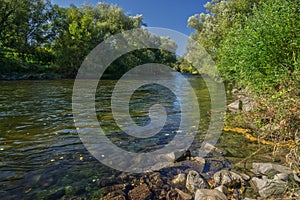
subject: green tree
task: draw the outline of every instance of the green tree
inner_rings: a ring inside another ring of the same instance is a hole
[[[50,0],[18,0],[16,1],[8,1],[2,2],[2,8],[8,10],[4,14],[5,18],[2,18],[1,24],[3,24],[1,32],[1,40],[4,45],[9,48],[15,49],[24,62],[27,56],[34,54],[36,48],[42,46],[50,41],[51,37],[50,31],[52,26],[49,26],[49,20],[51,20],[51,16],[52,8]]]
[[[64,24],[62,24],[62,30],[55,43],[54,50],[57,56],[56,65],[59,66],[59,71],[68,76],[74,77],[83,60],[91,50],[104,40],[111,35],[118,33],[122,31],[140,27],[142,20],[142,16],[132,17],[125,15],[122,9],[117,7],[108,5],[100,2],[96,7],[86,4],[78,8],[72,4],[70,8],[64,10]]]
[[[212,57],[216,62],[218,58],[217,53],[221,42],[225,39],[232,28],[242,26],[243,22],[252,11],[252,7],[260,0],[212,0],[205,5],[206,10],[207,8],[207,13],[203,13],[192,16],[188,19],[188,25],[197,31],[191,35],[191,39],[199,43]],[[193,51],[189,52],[193,54]]]

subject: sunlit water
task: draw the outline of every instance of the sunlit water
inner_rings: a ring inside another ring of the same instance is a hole
[[[60,80],[56,81],[1,81],[0,98],[0,199],[31,199],[35,198],[42,199],[55,199],[70,195],[88,198],[99,197],[100,182],[105,178],[117,176],[120,172],[105,166],[95,159],[84,147],[76,131],[73,120],[72,109],[72,98],[73,80]],[[123,133],[113,120],[110,105],[111,92],[116,81],[112,80],[101,80],[96,97],[96,107],[99,123],[114,144],[128,151],[137,152],[146,152],[161,148],[171,140],[177,132],[180,119],[180,107],[176,98],[168,89],[156,85],[141,87],[134,95],[131,100],[130,109],[133,120],[140,125],[146,125],[149,121],[148,110],[153,104],[160,103],[165,107],[168,113],[168,119],[165,126],[161,132],[155,136],[148,139],[136,139]],[[204,82],[199,76],[187,76],[198,97],[201,113],[200,128],[191,148],[195,154],[200,146],[210,119],[210,97]],[[234,152],[229,149],[231,157],[244,158],[252,149],[257,149],[257,145],[247,142],[242,136],[230,134],[229,138],[237,138],[228,142],[228,138],[220,137],[223,142],[220,146],[225,149],[231,147],[238,149],[242,147],[248,150]]]

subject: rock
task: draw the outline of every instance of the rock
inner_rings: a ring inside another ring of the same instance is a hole
[[[300,190],[298,190],[298,191],[294,193],[294,196],[300,198]]]
[[[217,148],[213,145],[208,143],[205,143],[204,148],[204,150],[207,154],[212,153],[212,154],[216,153],[222,155],[224,155],[224,152]]]
[[[222,185],[228,188],[240,188],[244,186],[245,184],[245,182],[243,178],[238,174],[237,173],[226,170],[222,170],[214,174],[213,178],[214,182],[214,187],[216,187]]]
[[[203,199],[210,200],[227,200],[227,197],[221,192],[217,190],[213,189],[198,189],[196,192],[194,200],[205,200]]]
[[[189,159],[191,159],[191,154],[190,150],[182,150],[180,151],[169,153],[165,155],[166,157],[174,162],[178,162],[183,161]]]
[[[200,173],[202,173],[204,177],[209,178],[213,177],[214,174],[219,171],[223,169],[230,169],[230,162],[223,157],[225,156],[219,156],[215,157],[214,156],[206,158],[206,163],[204,168],[202,172]]]
[[[235,112],[242,110],[242,108],[243,104],[241,100],[237,100],[231,103],[227,106],[230,111]]]
[[[240,89],[235,88],[231,90],[232,95],[233,94],[237,94],[240,90]]]
[[[203,158],[198,156],[194,157],[192,157],[191,160],[199,164],[204,166],[206,162],[207,161]]]
[[[298,174],[295,172],[293,172],[294,178],[294,180],[298,182],[299,184],[300,182],[300,174]]]
[[[272,176],[272,179],[276,174],[283,173],[290,175],[294,172],[289,168],[281,165],[270,163],[253,163],[252,166],[253,169],[251,171],[257,175],[263,175]]]
[[[177,193],[178,193],[182,200],[191,200],[193,197],[191,195],[184,192],[176,188],[175,189]]]
[[[243,96],[244,95],[239,95],[241,96],[238,96],[239,100],[242,102],[242,110],[248,112],[254,109],[254,104],[251,98]]]
[[[168,191],[166,195],[166,200],[180,200],[180,196],[176,190],[172,189]]]
[[[285,173],[278,173],[280,174],[277,174],[274,176],[274,180],[281,180],[286,182],[289,181],[289,174]]]
[[[197,172],[193,170],[191,171],[189,171],[187,178],[186,184],[186,188],[192,193],[195,193],[197,189],[200,189],[209,188],[209,186],[206,180]]]
[[[248,175],[244,173],[239,173],[239,174],[242,178],[242,179],[246,181],[250,181],[251,177]]]
[[[213,189],[220,191],[221,193],[222,191],[222,193],[227,195],[228,193],[229,195],[229,192],[227,188],[225,186],[221,185]]]
[[[105,196],[102,198],[99,199],[101,200],[126,200],[125,193],[121,191],[114,191],[110,193],[109,193]]]
[[[143,184],[141,185],[136,187],[128,193],[129,199],[134,200],[147,200],[151,198],[152,194],[152,193],[148,187],[147,184]]]
[[[254,184],[257,189],[260,196],[264,198],[272,197],[272,196],[276,197],[280,197],[284,192],[286,188],[287,184],[287,183],[281,180],[269,179],[265,176],[263,176],[263,179],[258,179],[260,178],[255,177],[251,179],[252,183]]]
[[[186,175],[182,173],[178,174],[172,181],[172,183],[176,184],[177,185],[185,185],[186,183]]]
[[[107,194],[115,191],[120,191],[125,190],[128,185],[124,184],[118,184],[114,185],[105,187],[102,187],[101,190],[103,194]]]

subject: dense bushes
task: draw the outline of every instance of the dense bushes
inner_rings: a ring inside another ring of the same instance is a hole
[[[226,79],[233,80],[237,80],[237,83],[243,86],[249,86],[255,91],[259,93],[272,93],[274,88],[276,92],[288,87],[291,80],[299,81],[300,54],[300,5],[298,1],[294,0],[287,1],[275,0],[268,0],[259,4],[253,8],[253,15],[246,18],[242,26],[234,26],[226,38],[221,42],[218,54],[219,61],[218,66]]]

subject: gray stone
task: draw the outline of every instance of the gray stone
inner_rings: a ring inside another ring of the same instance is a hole
[[[293,171],[289,168],[281,165],[270,163],[253,163],[252,166],[252,172],[256,174],[257,175],[267,175],[270,179],[270,176],[275,176],[275,175],[280,173],[284,173],[289,175],[293,173]],[[274,177],[271,177],[272,178]]]
[[[180,150],[178,151],[166,154],[165,153],[165,157],[168,159],[166,160],[172,160],[173,162],[177,162],[186,160],[191,158],[191,152],[188,150]]]
[[[184,192],[176,188],[175,189],[177,193],[178,193],[182,200],[191,200],[193,197],[191,195]]]
[[[222,155],[225,153],[213,145],[208,143],[205,143],[204,147],[204,151],[208,154],[209,153],[216,153]]]
[[[237,173],[226,170],[222,170],[220,171],[215,173],[213,177],[214,183],[214,187],[216,187],[222,185],[227,187],[228,188],[240,188],[244,186],[245,184],[245,182],[243,178],[238,174]]]
[[[172,183],[176,184],[177,185],[185,185],[186,183],[186,175],[182,173],[178,174],[177,177],[176,175],[172,181]]]
[[[244,179],[242,180],[248,181],[252,178],[248,175],[244,173],[239,173],[239,175]]]
[[[277,197],[281,196],[284,192],[286,188],[287,184],[286,182],[281,180],[269,179],[264,176],[263,179],[260,179],[256,177],[252,178],[251,180],[254,184],[257,189],[260,196],[264,198],[273,197],[271,196]]]
[[[221,192],[217,190],[213,189],[212,190],[210,189],[198,189],[196,192],[194,200],[227,200],[227,197]]]
[[[276,174],[274,177],[275,180],[279,180],[286,181],[286,183],[289,179],[289,174],[285,173],[278,173],[280,174]]]
[[[236,111],[242,110],[242,105],[243,107],[242,103],[243,104],[241,100],[237,100],[231,103],[227,106],[229,110],[233,112],[238,112]]]
[[[294,178],[294,180],[298,182],[299,184],[300,182],[300,175],[299,175],[295,172],[293,172]]]
[[[214,189],[219,191],[227,195],[228,193],[229,195],[229,192],[227,188],[225,186],[221,185],[215,188]]]
[[[199,164],[204,166],[206,162],[207,161],[203,158],[198,156],[194,157],[192,157],[191,160]]]
[[[193,170],[191,171],[189,171],[187,178],[186,184],[186,188],[192,193],[195,193],[197,189],[200,189],[209,188],[209,186],[206,180],[197,172]]]
[[[237,97],[239,98],[239,99],[242,103],[242,110],[248,112],[254,109],[254,103],[252,99],[248,97],[241,95]]]

